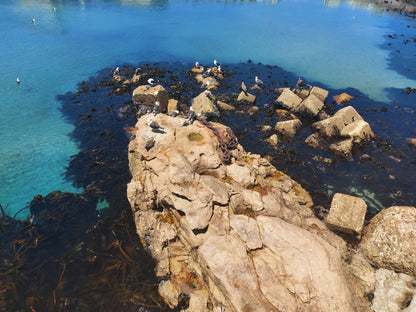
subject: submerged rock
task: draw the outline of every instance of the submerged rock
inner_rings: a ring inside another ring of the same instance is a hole
[[[353,100],[353,97],[347,93],[342,93],[338,95],[336,95],[333,97],[337,104],[342,104],[346,102],[349,102],[352,98]]]
[[[323,222],[316,218],[311,210],[312,202],[308,193],[297,183],[276,169],[265,159],[257,155],[246,153],[236,140],[230,129],[220,124],[196,121],[190,125],[181,117],[173,118],[160,113],[152,119],[164,128],[163,133],[153,131],[146,123],[148,116],[143,116],[136,124],[136,134],[129,146],[129,159],[132,179],[128,186],[127,194],[134,214],[137,230],[142,242],[158,261],[157,275],[164,278],[159,290],[173,308],[182,295],[189,296],[192,309],[198,301],[200,311],[311,311],[367,311],[352,292],[343,266],[346,247],[342,240],[327,229]],[[154,138],[155,145],[149,150],[144,147],[149,137]]]

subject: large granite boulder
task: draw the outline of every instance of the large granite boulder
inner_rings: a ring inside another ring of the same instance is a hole
[[[196,97],[192,100],[192,105],[196,114],[207,115],[217,115],[219,114],[214,102],[213,98],[210,94],[206,92],[202,92]]]
[[[149,86],[151,85],[141,85],[136,88],[133,92],[132,100],[140,105],[144,105],[147,106],[152,107],[157,100],[160,104],[160,111],[163,112],[167,108],[169,99],[169,94],[163,86],[159,85]]]
[[[161,277],[160,292],[172,308],[177,305],[182,295],[189,296],[189,310],[194,311],[296,311],[369,311],[352,289],[345,265],[346,245],[342,239],[329,231],[325,224],[313,215],[311,197],[300,185],[276,169],[265,159],[258,155],[247,153],[238,143],[230,129],[220,124],[196,121],[190,125],[182,118],[174,118],[161,114],[143,116],[136,124],[136,134],[129,146],[129,161],[132,179],[128,186],[127,195],[133,211],[138,233],[143,244],[157,261],[156,274]],[[156,132],[146,124],[149,116],[165,130]],[[155,143],[149,148],[148,141]]]
[[[393,206],[380,212],[372,218],[369,224],[365,229],[360,245],[361,252],[373,265],[379,268],[384,268],[408,274],[416,277],[416,208],[412,207],[398,206]]]

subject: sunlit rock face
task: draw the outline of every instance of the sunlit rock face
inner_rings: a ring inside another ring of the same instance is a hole
[[[358,304],[350,289],[343,267],[343,257],[346,251],[345,243],[313,215],[311,208],[313,204],[309,195],[300,185],[273,167],[269,162],[258,155],[247,153],[238,143],[230,129],[220,124],[196,120],[192,123],[180,117],[173,118],[163,114],[148,114],[137,121],[135,136],[129,146],[129,157],[132,179],[128,186],[128,198],[134,213],[138,233],[143,243],[158,262],[157,275],[163,279],[158,290],[171,307],[178,306],[181,296],[185,295],[190,297],[188,311],[268,311],[366,311],[365,307]],[[150,128],[148,118],[159,125],[158,129]]]

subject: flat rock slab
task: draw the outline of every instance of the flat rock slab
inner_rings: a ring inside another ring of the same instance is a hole
[[[375,266],[380,268],[384,268],[408,274],[416,277],[416,208],[404,206],[394,206],[381,211],[374,217],[370,221],[364,232],[363,237],[359,246],[364,256]]]
[[[337,231],[352,235],[358,238],[360,237],[362,231],[366,213],[367,211],[367,204],[361,198],[339,193],[336,193],[333,197],[330,210],[327,217],[326,221],[329,227]]]
[[[256,96],[253,95],[249,93],[245,94],[244,92],[241,92],[238,97],[237,100],[238,102],[245,101],[250,103],[254,103],[256,99]]]

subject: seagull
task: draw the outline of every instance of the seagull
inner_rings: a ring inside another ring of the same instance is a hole
[[[54,7],[51,9],[55,12],[56,12],[56,8]]]
[[[304,87],[305,82],[300,76],[298,79],[298,83],[297,81],[296,86],[302,87],[303,85]]]
[[[147,121],[148,126],[154,130],[164,131],[163,130],[163,128],[157,123],[150,118],[148,118]]]
[[[118,67],[114,70],[113,75],[119,74],[119,67]]]
[[[220,63],[215,60],[214,61],[214,65],[218,67],[221,65]]]
[[[192,124],[193,122],[194,121],[196,116],[195,113],[193,106],[190,106],[190,108],[188,114],[187,120],[189,120]]]
[[[263,83],[262,79],[261,81],[256,75],[255,80],[256,84],[258,85],[262,85]]]
[[[31,21],[32,24],[35,24],[35,19],[34,17]]]
[[[245,95],[247,96],[247,87],[243,81],[241,84],[241,88]]]
[[[153,85],[155,84],[155,82],[153,78],[151,78],[147,80],[148,84]]]
[[[219,72],[223,71],[221,70],[221,66],[218,66],[217,71],[218,69],[218,73]]]
[[[209,84],[210,86],[210,81],[209,80],[200,87],[202,88],[208,88]]]
[[[135,75],[139,75],[137,74],[142,70],[139,66],[139,68],[136,68],[135,71]]]
[[[211,72],[211,68],[210,68],[205,72],[203,74],[204,78],[205,77],[209,76]]]
[[[16,81],[17,82],[15,83],[20,84],[20,80],[17,76]]]
[[[174,110],[171,115],[171,117],[176,117],[179,113],[179,111],[178,110]]]
[[[194,66],[196,67],[200,67],[198,66],[200,65],[198,61],[196,62],[195,62]]]
[[[154,105],[153,110],[154,115],[156,115],[159,111],[160,106],[160,102],[158,101],[156,101]]]

